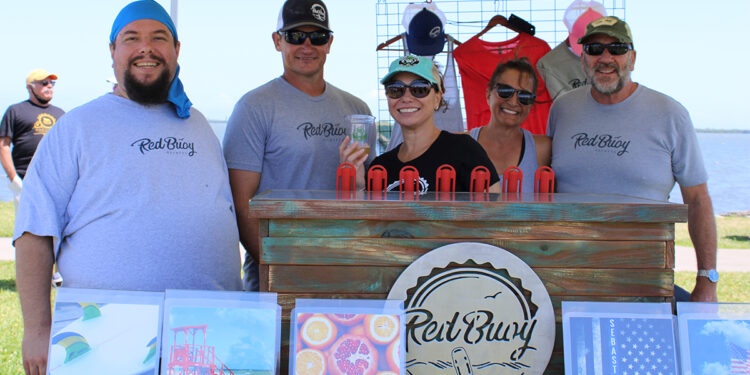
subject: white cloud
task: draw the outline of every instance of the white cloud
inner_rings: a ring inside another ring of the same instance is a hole
[[[704,335],[717,334],[724,335],[728,341],[745,348],[750,348],[750,326],[747,322],[741,321],[713,321],[713,322],[706,323],[700,333]]]
[[[701,374],[706,375],[730,375],[729,368],[719,363],[708,363],[704,365],[703,370]]]

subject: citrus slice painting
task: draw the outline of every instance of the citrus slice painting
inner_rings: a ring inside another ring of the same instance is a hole
[[[384,345],[389,343],[394,340],[398,336],[400,324],[397,316],[389,315],[368,315],[365,319],[365,330],[368,338],[369,338],[376,344]]]
[[[337,337],[337,327],[325,315],[319,314],[314,314],[305,321],[304,322],[301,329],[301,336],[306,345],[312,348],[321,349],[326,348],[332,344]]]

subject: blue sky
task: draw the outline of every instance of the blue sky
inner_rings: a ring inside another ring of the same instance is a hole
[[[750,37],[750,29],[745,25],[750,9],[750,1],[723,1],[721,6],[711,6],[700,0],[628,0],[626,4],[626,18],[633,32],[637,55],[634,80],[671,95],[688,108],[697,128],[750,129],[750,122],[745,115],[745,89],[750,86],[750,76],[745,71],[750,55],[744,44]],[[112,21],[121,7],[130,1],[116,0],[90,1],[35,0],[3,2],[0,23],[1,47],[4,52],[0,64],[0,107],[4,108],[27,97],[24,78],[31,69],[43,67],[60,75],[53,103],[67,110],[88,101],[110,89],[105,79],[113,76],[108,48],[108,36]],[[182,44],[180,59],[183,82],[192,101],[210,119],[225,120],[241,95],[281,74],[281,58],[273,46],[270,34],[275,28],[281,1],[220,0],[212,2],[181,0],[178,21],[178,31]],[[328,81],[364,99],[373,112],[377,112],[378,79],[375,47],[380,42],[375,33],[375,0],[326,0],[335,37],[326,67],[326,77]],[[170,0],[160,0],[168,9]]]
[[[711,320],[691,319],[687,321],[691,359],[690,357],[692,374],[711,375],[729,374],[732,356],[728,348],[731,342],[741,348],[750,350],[750,321],[744,320]]]
[[[170,329],[187,326],[207,325],[206,340],[206,345],[215,347],[215,353],[218,358],[231,369],[245,369],[266,370],[273,369],[275,364],[275,347],[273,338],[276,334],[275,327],[276,311],[269,309],[235,308],[173,307],[170,311],[168,325]],[[169,330],[168,335],[162,338],[162,346],[168,349],[173,342],[173,333]],[[203,337],[199,332],[196,336],[196,344],[202,345]],[[180,333],[177,339],[179,344],[183,343],[184,337]],[[188,342],[192,344],[192,337],[188,335]]]

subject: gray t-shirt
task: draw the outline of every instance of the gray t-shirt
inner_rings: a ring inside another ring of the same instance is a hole
[[[53,236],[57,264],[65,286],[83,288],[161,291],[166,289],[241,290],[237,227],[227,172],[218,140],[203,115],[193,107],[189,120],[177,118],[171,104],[145,106],[112,94],[107,94],[71,111],[61,118],[42,140],[26,176],[15,227],[14,240],[27,232],[40,236]]]
[[[553,100],[555,100],[562,94],[569,91],[587,84],[587,79],[582,67],[581,58],[573,53],[564,41],[563,41],[540,59],[537,63],[537,69],[543,80]]]
[[[309,96],[279,77],[247,93],[238,101],[229,119],[223,145],[228,168],[260,172],[261,178],[257,193],[274,189],[334,190],[336,185],[336,169],[339,164],[338,147],[349,131],[345,116],[353,114],[370,114],[370,110],[362,100],[327,83],[323,94],[316,97]]]
[[[556,100],[551,109],[548,126],[548,135],[553,138],[551,166],[555,173],[557,191],[563,193],[596,193],[623,194],[662,201],[666,201],[675,181],[685,188],[705,183],[708,179],[694,129],[687,110],[672,98],[640,85],[625,101],[611,105],[600,104],[592,98],[589,87],[582,87],[563,95]]]

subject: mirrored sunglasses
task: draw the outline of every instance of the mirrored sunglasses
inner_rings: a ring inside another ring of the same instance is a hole
[[[42,87],[46,87],[48,85],[52,85],[50,86],[54,87],[56,83],[56,81],[52,80],[44,80],[42,81],[37,81]]]
[[[391,82],[384,85],[386,95],[388,98],[395,99],[401,98],[405,93],[408,88],[412,96],[416,98],[423,98],[429,95],[430,91],[436,86],[425,80],[414,80],[408,85],[400,81]]]
[[[602,54],[606,48],[611,55],[623,55],[628,52],[632,48],[626,43],[618,43],[620,42],[608,44],[596,43],[583,44],[583,49],[586,54],[593,56],[597,56]]]
[[[519,103],[523,105],[529,105],[533,104],[537,96],[528,91],[524,90],[520,90],[516,89],[511,86],[504,84],[496,84],[496,92],[499,97],[504,99],[508,99],[517,93]]]
[[[300,45],[304,43],[305,39],[309,38],[311,44],[317,46],[324,45],[329,42],[330,36],[330,31],[322,30],[318,30],[309,32],[294,30],[289,31],[282,31],[278,33],[283,36],[286,42],[293,45]]]

